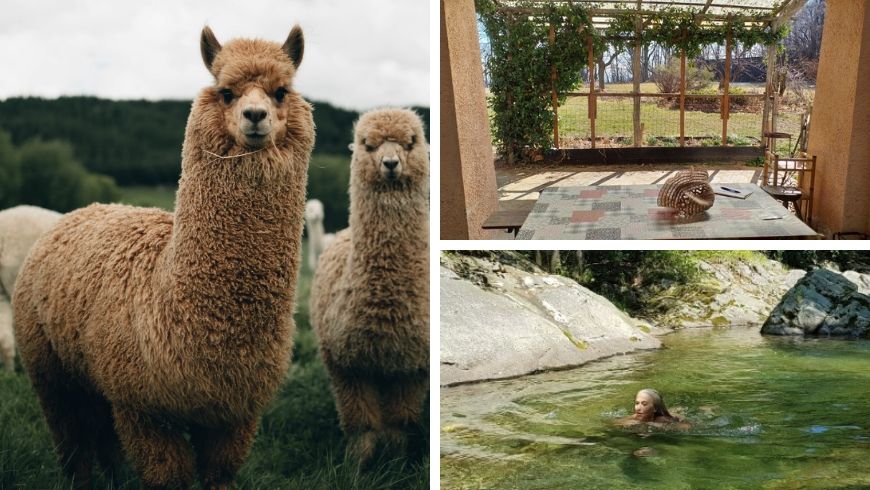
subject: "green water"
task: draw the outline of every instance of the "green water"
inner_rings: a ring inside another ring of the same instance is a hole
[[[607,359],[577,369],[441,390],[441,488],[516,488],[520,489],[585,488],[870,488],[870,341],[762,337],[755,327],[686,331],[663,337],[664,349]],[[614,421],[631,413],[635,392],[646,387],[658,389],[673,412],[680,413],[693,424],[686,432],[651,428],[631,429],[614,426]]]

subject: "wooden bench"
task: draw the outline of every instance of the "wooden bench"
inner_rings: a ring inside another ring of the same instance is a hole
[[[509,233],[512,232],[515,237],[537,201],[533,200],[516,200],[514,201],[500,201],[498,210],[487,218],[481,227],[484,229],[502,229]]]

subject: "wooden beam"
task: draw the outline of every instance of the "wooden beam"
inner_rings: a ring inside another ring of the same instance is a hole
[[[544,152],[544,161],[565,164],[600,165],[656,163],[696,163],[725,162],[742,163],[763,156],[765,151],[761,146],[737,147],[726,147],[713,146],[709,147],[646,147],[638,148],[626,147],[587,149],[572,149],[548,150]]]
[[[551,65],[551,100],[553,111],[553,139],[555,148],[560,148],[559,135],[558,99],[555,85],[557,77],[557,70],[555,65]],[[549,31],[549,43],[552,49],[555,43],[555,28],[553,24],[550,24]]]
[[[776,11],[775,7],[759,6],[738,6],[727,3],[712,3],[712,0],[708,0],[706,5],[708,9],[710,6],[729,9],[750,10]],[[697,8],[700,4],[689,2],[676,0],[672,1],[668,0],[643,0],[643,4],[648,5],[683,6]],[[637,0],[605,0],[605,3],[611,4],[614,3],[629,3],[634,4]],[[551,0],[533,0],[532,3],[546,4],[553,3],[572,3],[567,1],[561,2],[551,2]],[[574,3],[584,3],[599,4],[603,2],[597,0],[586,1],[580,0],[574,0]]]
[[[597,109],[596,102],[595,86],[594,63],[594,55],[592,38],[587,32],[588,64],[589,92],[588,101],[588,108],[587,112],[590,120],[591,144],[591,148],[596,148],[595,122]]]
[[[722,146],[727,146],[728,121],[729,117],[729,91],[731,71],[732,30],[729,28],[726,38],[726,42],[725,47],[726,51],[725,66],[725,70],[723,82],[723,92],[721,109],[721,114],[723,126],[722,133]]]
[[[704,15],[705,15],[712,4],[712,0],[707,0],[706,4],[702,8],[695,17],[694,25],[699,26],[704,19]]]
[[[777,29],[786,22],[800,10],[805,5],[807,0],[787,0],[782,4],[780,5],[778,9],[772,12],[774,19],[772,23],[774,29]]]
[[[767,16],[757,17],[747,14],[708,14],[702,16],[704,20],[717,21],[726,21],[730,19],[748,22],[772,22],[776,17],[765,15]],[[547,12],[544,8],[529,8],[508,7],[497,9],[503,12],[521,14],[533,16],[543,14]],[[590,9],[587,11],[590,17],[611,17],[625,13],[625,9],[605,9]],[[653,16],[660,13],[654,10],[641,10],[636,12],[642,16]],[[741,12],[747,9],[739,7]]]
[[[632,62],[633,88],[634,97],[633,100],[633,147],[639,147],[643,145],[643,140],[641,124],[640,83],[640,67],[641,45],[639,40],[642,30],[643,20],[640,15],[636,15],[635,20],[635,33],[636,39],[634,43]],[[642,0],[637,0],[636,5],[639,12],[642,8]]]
[[[680,68],[681,66],[680,76],[680,146],[685,147],[685,109],[686,75],[686,57],[685,48],[681,51]]]
[[[767,50],[767,59],[766,82],[765,86],[763,112],[761,133],[762,135],[762,141],[764,141],[763,134],[767,131],[772,131],[772,126],[769,122],[771,114],[771,98],[774,90],[773,85],[775,77],[776,47],[774,46],[768,46]]]
[[[596,92],[596,98],[617,97],[635,97],[635,92]],[[642,97],[680,97],[680,92],[668,93],[648,93],[642,92],[638,95]],[[687,99],[700,98],[716,98],[721,100],[721,95],[717,94],[692,94],[686,93],[685,96]],[[747,94],[737,95],[731,94],[730,97],[759,98],[763,98],[765,94]],[[564,95],[569,96],[581,96],[585,97],[591,95],[587,92],[565,92]]]
[[[712,5],[712,1],[714,0],[707,0],[705,5],[704,5],[699,13],[699,14],[703,15],[706,14],[709,9]]]

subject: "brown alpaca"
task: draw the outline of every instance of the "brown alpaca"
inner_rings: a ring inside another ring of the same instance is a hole
[[[39,397],[62,464],[78,486],[89,486],[94,457],[110,465],[119,444],[146,487],[188,487],[198,472],[203,488],[224,488],[232,482],[250,450],[261,413],[285,375],[291,350],[295,285],[299,263],[308,164],[314,136],[311,108],[290,86],[303,54],[303,36],[297,25],[283,45],[259,40],[234,40],[221,47],[209,28],[202,30],[202,58],[216,81],[195,99],[187,125],[175,215],[156,210],[116,205],[93,205],[69,214],[35,245],[19,277],[14,302],[21,357]]]
[[[364,114],[356,125],[350,187],[351,204],[350,228],[339,233],[320,258],[311,291],[311,319],[319,338],[322,356],[331,376],[342,427],[348,438],[348,453],[366,466],[379,449],[403,453],[409,442],[409,436],[419,436],[422,405],[428,388],[429,349],[428,152],[421,121],[414,112],[406,110],[381,110]],[[412,448],[429,451],[416,444]]]

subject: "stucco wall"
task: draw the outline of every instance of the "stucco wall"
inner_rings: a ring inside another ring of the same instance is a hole
[[[870,19],[867,15],[867,2],[863,0],[828,0],[808,149],[810,153],[818,156],[818,170],[816,182],[813,223],[819,231],[827,235],[840,231],[853,231],[870,232]]]
[[[441,137],[440,230],[442,239],[475,239],[488,238],[490,234],[480,228],[484,220],[497,209],[498,199],[493,158],[477,32],[476,18],[473,0],[440,0],[440,71]]]

